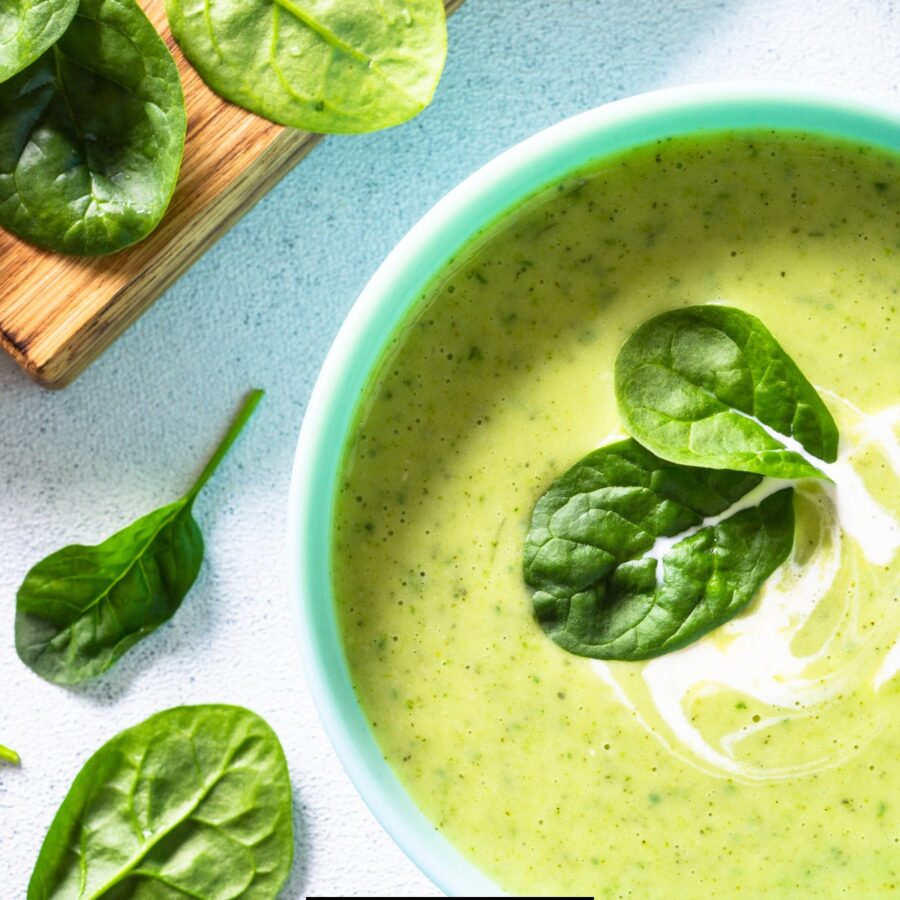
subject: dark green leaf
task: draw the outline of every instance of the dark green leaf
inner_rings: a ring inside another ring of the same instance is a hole
[[[27,241],[54,251],[83,255],[109,254],[145,237],[159,222],[173,193],[183,153],[186,117],[179,75],[172,56],[135,0],[81,0],[75,17],[59,41],[30,66],[0,86],[0,224]]]
[[[757,317],[727,306],[707,305],[666,312],[644,323],[623,345],[615,364],[615,383],[620,414],[629,433],[657,456],[686,465],[753,472],[780,478],[826,477],[815,464],[786,444],[797,442],[809,454],[825,462],[835,461],[839,438],[834,420],[819,395]]]
[[[60,38],[73,18],[78,5],[78,0],[42,0],[38,2],[31,0],[5,0],[0,5],[0,82],[4,82],[33,62]]]
[[[430,102],[440,78],[446,55],[446,20],[442,0],[342,0],[336,3],[317,0],[212,0],[204,4],[182,0],[167,0],[166,7],[171,29],[184,54],[212,89],[231,101],[275,122],[315,132],[344,133],[368,132],[402,123],[422,111]]]
[[[210,705],[170,709],[124,731],[100,748],[79,771],[45,838],[28,887],[27,900],[139,900],[189,898],[208,900],[273,900],[290,872],[293,853],[291,790],[285,757],[275,734],[261,718],[240,707]]]
[[[97,546],[72,545],[55,552],[35,566],[27,575],[17,596],[16,645],[21,659],[42,677],[57,684],[73,684],[101,674],[135,644],[174,614],[197,577],[203,557],[203,540],[188,502],[182,499],[135,522]]]
[[[248,420],[263,394],[253,391],[218,448],[192,489],[180,500],[143,517],[97,546],[70,545],[44,559],[30,570],[17,594],[16,647],[21,659],[40,676],[57,684],[74,684],[102,674],[140,639],[151,633],[175,613],[198,575],[203,555],[203,539],[191,512],[194,500]]]
[[[537,502],[525,546],[525,581],[535,589],[534,608],[542,627],[553,640],[570,652],[595,658],[636,660],[660,655],[692,642],[736,615],[752,598],[765,579],[787,558],[793,543],[792,489],[781,489],[747,508],[762,480],[754,474],[681,466],[660,459],[630,439],[595,450],[563,474]],[[659,539],[684,534],[684,538],[662,554],[658,573],[656,558],[649,555]]]

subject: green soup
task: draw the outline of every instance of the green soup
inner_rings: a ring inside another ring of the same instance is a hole
[[[900,823],[897,640],[898,390],[900,383],[900,163],[884,152],[818,137],[775,132],[743,132],[667,140],[608,159],[536,197],[489,229],[451,266],[393,340],[357,414],[336,502],[334,586],[346,654],[357,695],[386,758],[429,819],[466,855],[510,892],[615,897],[878,897],[897,891]],[[622,342],[643,321],[667,308],[722,301],[759,316],[823,396],[841,429],[841,453],[883,515],[870,540],[847,532],[833,489],[802,482],[795,493],[797,532],[792,555],[739,617],[685,649],[647,662],[601,663],[568,655],[545,636],[536,622],[522,575],[522,548],[534,502],[555,478],[592,448],[622,433],[612,389],[613,361]]]

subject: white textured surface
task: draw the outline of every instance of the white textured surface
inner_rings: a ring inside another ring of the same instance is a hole
[[[640,91],[698,81],[787,79],[816,87],[858,91],[872,98],[900,100],[900,7],[887,0],[675,0],[471,0],[452,21],[448,69],[433,107],[412,124],[380,135],[329,139],[200,262],[89,372],[63,393],[48,394],[26,382],[9,360],[0,358],[0,594],[0,740],[22,752],[23,768],[0,770],[0,898],[22,898],[33,861],[55,809],[84,759],[106,738],[157,710],[182,703],[222,701],[247,705],[267,718],[283,740],[295,785],[299,860],[285,897],[324,894],[357,896],[437,894],[434,888],[385,835],[349,784],[325,738],[303,682],[289,618],[284,556],[285,506],[294,445],[304,406],[329,343],[358,291],[395,242],[442,193],[503,148],[568,114]],[[193,476],[247,389],[258,384],[269,392],[252,426],[196,506],[209,549],[201,577],[178,615],[100,681],[77,690],[58,689],[32,676],[15,655],[12,632],[15,590],[32,563],[67,542],[96,542],[137,516],[178,495]]]

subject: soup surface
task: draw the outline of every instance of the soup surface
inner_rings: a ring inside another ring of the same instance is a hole
[[[791,133],[743,132],[667,140],[608,159],[534,198],[487,231],[447,271],[394,340],[364,398],[350,442],[335,507],[333,578],[345,649],[356,691],[385,757],[418,804],[447,838],[509,892],[610,897],[880,897],[898,891],[900,800],[895,773],[900,755],[898,649],[900,350],[900,161],[872,148]],[[795,495],[797,530],[792,554],[740,616],[687,648],[646,662],[605,663],[572,656],[547,639],[536,622],[522,574],[523,543],[534,503],[556,477],[588,451],[622,434],[612,386],[614,356],[642,321],[668,308],[721,301],[758,315],[819,391],[841,428],[841,459],[858,480],[851,497],[824,483],[800,482]]]

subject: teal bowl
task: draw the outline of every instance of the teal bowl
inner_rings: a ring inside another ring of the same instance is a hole
[[[654,92],[615,102],[567,119],[506,151],[456,187],[420,220],[381,265],[356,302],[334,341],[313,391],[302,426],[294,465],[289,505],[289,551],[296,630],[308,682],[326,730],[350,778],[385,829],[430,879],[451,896],[502,895],[501,889],[446,841],[417,807],[383,757],[354,694],[337,623],[330,572],[332,522],[335,496],[346,441],[363,394],[392,335],[405,321],[429,284],[476,234],[536,192],[599,158],[668,136],[736,128],[790,129],[848,138],[900,151],[900,110],[849,98],[780,86],[737,85],[702,85]]]

